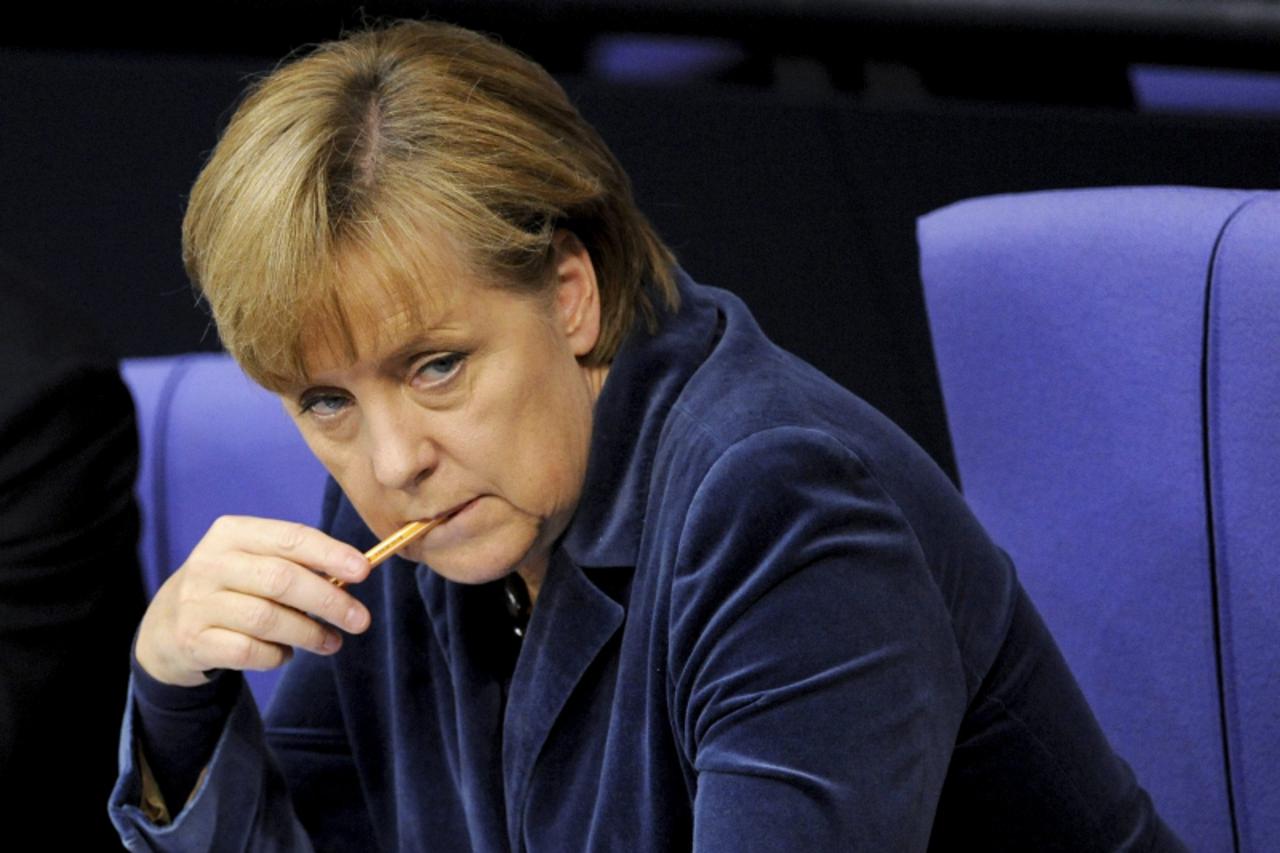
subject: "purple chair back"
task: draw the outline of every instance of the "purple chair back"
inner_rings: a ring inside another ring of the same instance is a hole
[[[170,574],[179,567],[216,518],[223,515],[251,515],[318,524],[326,473],[308,450],[276,397],[250,382],[227,355],[195,354],[127,360],[121,365],[124,378],[133,394],[138,411],[142,458],[136,491],[143,517],[141,557],[147,594],[153,594]],[[276,672],[247,674],[260,706],[264,707],[278,676]]]
[[[1206,386],[1215,562],[1219,584],[1224,700],[1233,785],[1242,849],[1273,849],[1280,845],[1280,193],[1266,193],[1243,205],[1224,229],[1212,272],[1207,330]]]
[[[1168,821],[1195,850],[1262,849],[1280,842],[1280,729],[1275,708],[1280,695],[1280,575],[1271,556],[1279,549],[1280,458],[1270,437],[1280,422],[1280,371],[1271,355],[1280,341],[1280,234],[1280,194],[1169,187],[1046,192],[976,199],[935,211],[919,221],[921,269],[940,377],[961,481],[972,507],[1014,561],[1117,750],[1129,761]]]

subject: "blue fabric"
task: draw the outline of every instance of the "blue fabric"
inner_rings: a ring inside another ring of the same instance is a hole
[[[137,714],[134,732],[143,751],[147,755],[152,774],[166,803],[183,803],[196,786],[198,778],[213,752],[225,723],[234,707],[243,683],[234,673],[220,670],[211,673],[211,679],[204,685],[185,687],[162,683],[151,677],[133,655],[131,670],[133,705]],[[179,743],[180,749],[164,748]]]
[[[355,591],[373,612],[373,626],[331,659],[299,654],[287,671],[262,733],[243,693],[211,759],[207,781],[170,828],[150,828],[130,801],[137,791],[128,721],[122,740],[122,774],[111,809],[124,838],[134,849],[238,849],[248,841],[305,850],[304,827],[319,849],[447,850],[758,850],[1083,849],[1178,849],[1125,764],[1112,753],[1003,554],[987,538],[945,476],[898,429],[821,374],[769,344],[737,298],[682,280],[683,307],[653,337],[637,331],[617,357],[598,403],[583,501],[554,554],[514,669],[510,667],[509,625],[495,586],[464,587],[395,559]],[[346,500],[331,490],[324,526],[361,548],[373,542]]]
[[[971,200],[934,212],[920,221],[921,267],[940,377],[963,490],[976,515],[1012,557],[1111,740],[1134,767],[1172,827],[1197,851],[1234,850],[1217,662],[1214,576],[1207,520],[1202,381],[1206,291],[1223,227],[1262,193],[1177,187],[1144,187],[1031,193]]]
[[[252,383],[228,356],[208,353],[173,357],[129,359],[122,363],[122,372],[137,406],[141,443],[141,463],[136,491],[144,520],[140,548],[146,589],[150,596],[180,566],[217,517],[228,514],[251,515],[317,524],[326,475],[320,463],[311,455],[277,397]],[[266,705],[278,679],[278,671],[249,673],[249,683],[260,705]]]
[[[1275,275],[1280,266],[1280,242],[1275,238],[1280,215],[1280,192],[1253,196],[1224,226],[1211,277],[1206,376],[1209,451],[1216,565],[1220,594],[1224,693],[1235,804],[1242,851],[1273,848],[1280,839],[1280,620],[1280,573],[1276,569],[1280,545],[1280,463],[1276,439],[1280,415],[1280,370],[1277,366],[1277,344],[1280,340],[1280,292]]]

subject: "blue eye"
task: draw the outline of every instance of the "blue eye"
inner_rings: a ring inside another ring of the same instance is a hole
[[[349,401],[346,397],[336,394],[319,392],[305,395],[299,400],[299,411],[303,414],[310,414],[320,417],[331,417],[338,414],[345,408]]]
[[[446,353],[430,357],[415,369],[413,376],[414,381],[422,380],[429,386],[436,386],[449,381],[460,369],[465,359],[465,355],[461,353]]]

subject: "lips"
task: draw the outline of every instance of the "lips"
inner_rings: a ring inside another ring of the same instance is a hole
[[[405,524],[416,522],[439,522],[439,526],[444,524],[463,511],[478,498],[472,498],[453,505],[449,508],[435,513],[423,513],[419,515],[405,516]]]
[[[455,505],[450,509],[431,517],[440,519],[442,524],[447,523],[464,511],[477,501],[479,497],[474,497],[465,501]]]
[[[440,520],[437,529],[446,527],[457,517],[463,513],[477,502],[480,497],[474,497],[455,505],[445,511],[429,516],[424,516],[425,520]]]

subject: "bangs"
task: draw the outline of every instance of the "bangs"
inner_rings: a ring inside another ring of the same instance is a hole
[[[362,347],[377,346],[379,340],[367,337],[384,329],[386,317],[395,316],[399,326],[427,327],[438,312],[436,285],[462,278],[475,280],[474,266],[458,246],[437,229],[405,226],[386,220],[353,224],[345,235],[330,240],[314,261],[275,281],[276,305],[243,317],[235,324],[243,346],[225,342],[251,379],[277,394],[307,385],[317,363],[350,365],[359,359]]]
[[[659,307],[677,307],[674,258],[636,207],[623,168],[546,72],[500,43],[444,23],[400,22],[326,44],[271,73],[249,89],[193,187],[183,222],[183,258],[190,280],[211,308],[223,344],[253,380],[276,392],[306,384],[309,363],[355,361],[364,335],[397,310],[411,323],[429,319],[433,286],[465,271],[473,282],[529,295],[548,292],[555,231],[570,230],[588,249],[600,283],[601,337],[586,359],[590,364],[608,364],[638,317],[653,329]]]

